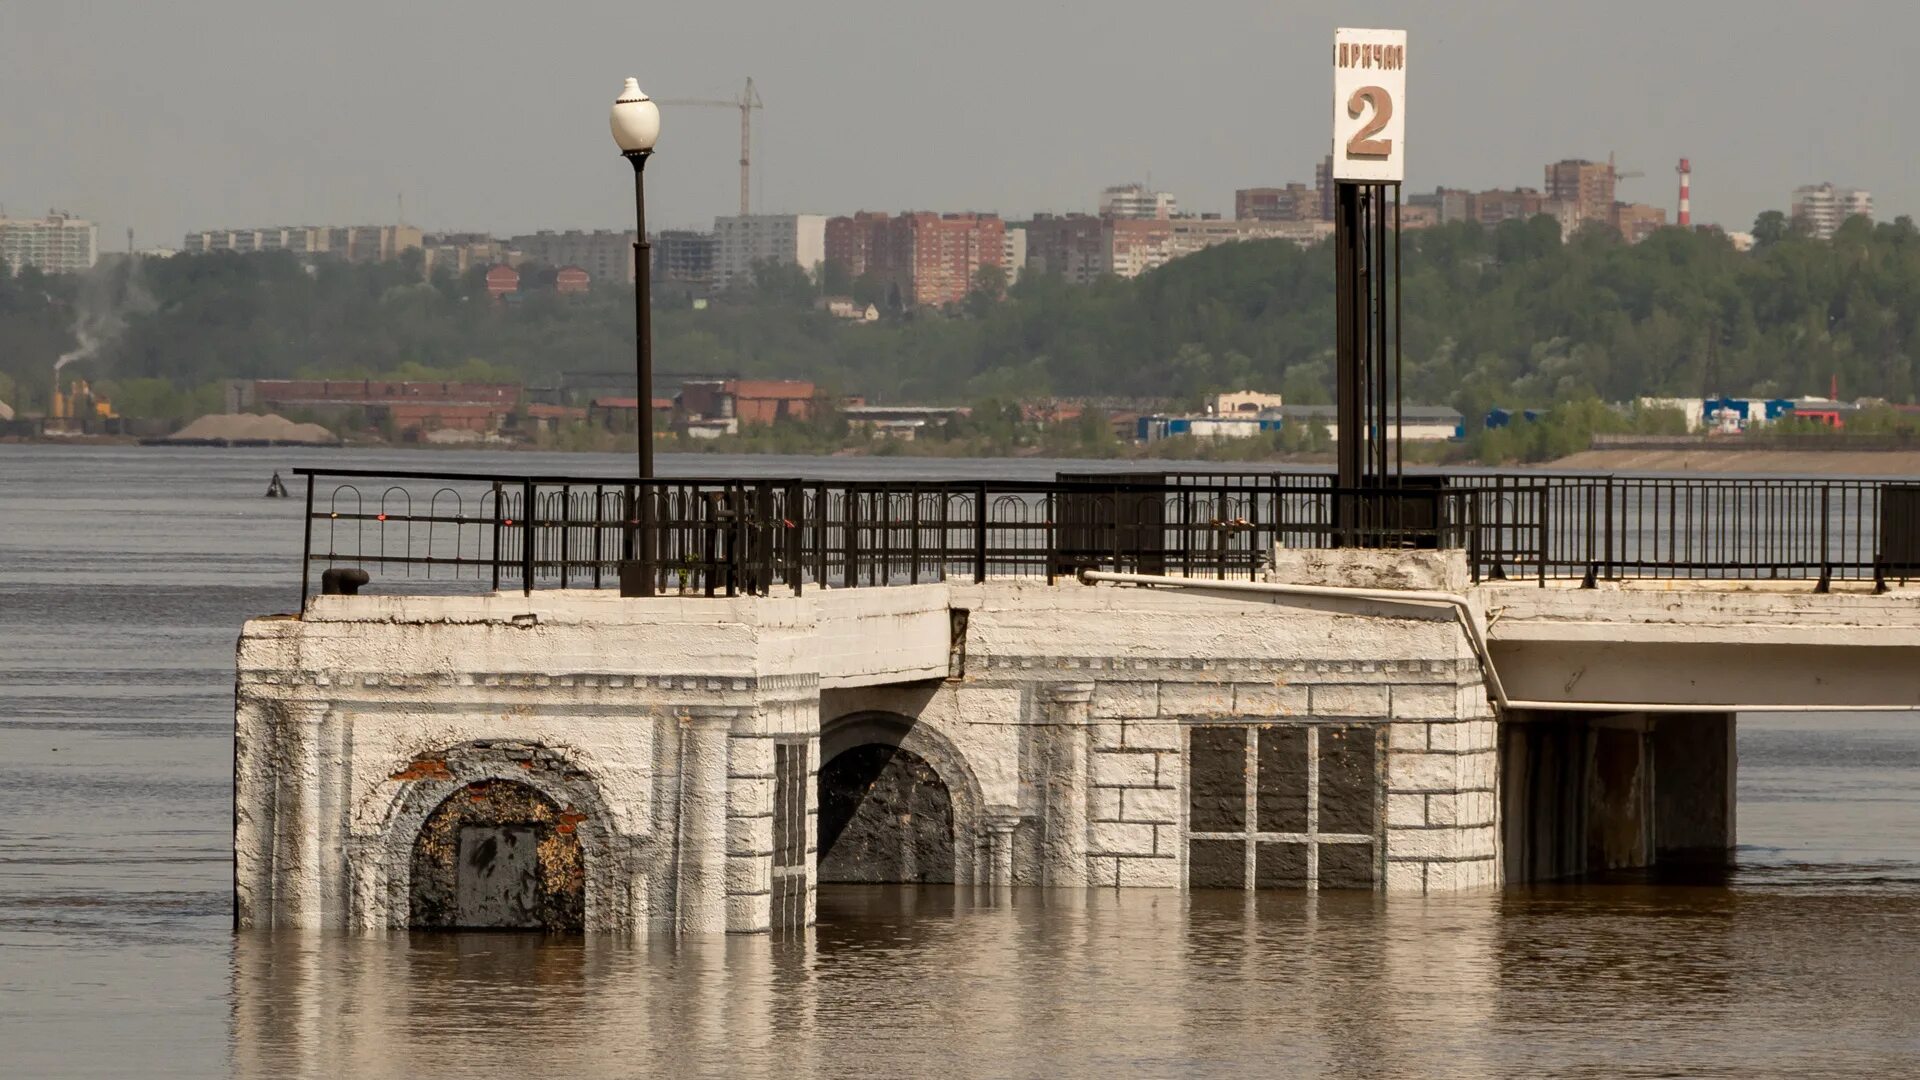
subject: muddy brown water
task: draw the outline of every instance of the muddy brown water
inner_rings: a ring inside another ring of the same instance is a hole
[[[1682,881],[1632,877],[1424,900],[1353,894],[981,891],[853,885],[822,890],[819,928],[799,937],[634,942],[494,934],[333,935],[235,934],[230,930],[231,662],[240,621],[295,604],[299,503],[259,498],[272,469],[323,459],[351,466],[528,470],[527,456],[0,446],[0,1077],[83,1076],[1446,1076],[1920,1076],[1920,718],[1908,714],[1744,717],[1740,723],[1740,847],[1728,874]],[[1058,464],[695,458],[663,461],[663,471],[781,475],[1049,475]],[[537,470],[619,474],[625,457],[539,458]]]

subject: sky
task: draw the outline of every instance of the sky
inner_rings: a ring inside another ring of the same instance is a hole
[[[1913,167],[1920,3],[1744,0],[1556,4],[1539,2],[1307,3],[1262,0],[1054,3],[1044,0],[731,2],[306,0],[0,0],[0,207],[15,215],[60,208],[100,223],[102,251],[123,250],[129,226],[140,248],[175,246],[189,228],[406,222],[434,230],[631,227],[631,174],[610,141],[606,110],[628,74],[656,98],[729,98],[752,75],[767,107],[753,116],[756,212],[1092,210],[1102,186],[1139,180],[1176,194],[1184,210],[1231,212],[1235,188],[1307,182],[1330,141],[1332,32],[1339,25],[1408,29],[1407,188],[1540,186],[1546,161],[1616,154],[1624,199],[1674,208],[1677,159],[1692,158],[1694,219],[1745,229],[1760,210],[1786,207],[1794,185],[1824,180],[1873,190],[1880,219],[1920,212],[1920,176]],[[737,208],[738,110],[669,106],[646,183],[651,227],[702,227]]]

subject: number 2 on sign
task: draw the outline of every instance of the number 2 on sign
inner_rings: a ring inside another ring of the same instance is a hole
[[[1365,107],[1372,106],[1372,117],[1356,131],[1346,144],[1346,153],[1351,157],[1389,157],[1392,153],[1392,139],[1372,137],[1385,128],[1392,116],[1393,108],[1391,97],[1383,87],[1370,85],[1357,88],[1350,97],[1346,106],[1349,118],[1358,118]]]

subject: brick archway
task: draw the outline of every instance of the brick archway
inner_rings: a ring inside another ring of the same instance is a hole
[[[515,929],[575,932],[584,930],[586,863],[577,827],[586,815],[561,806],[529,785],[505,780],[479,780],[452,792],[427,816],[412,844],[409,914],[409,927],[428,929]]]

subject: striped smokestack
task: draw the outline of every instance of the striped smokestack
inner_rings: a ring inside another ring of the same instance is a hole
[[[1689,227],[1691,223],[1690,204],[1690,163],[1688,158],[1681,158],[1677,168],[1679,179],[1679,197],[1677,223],[1680,227]]]

